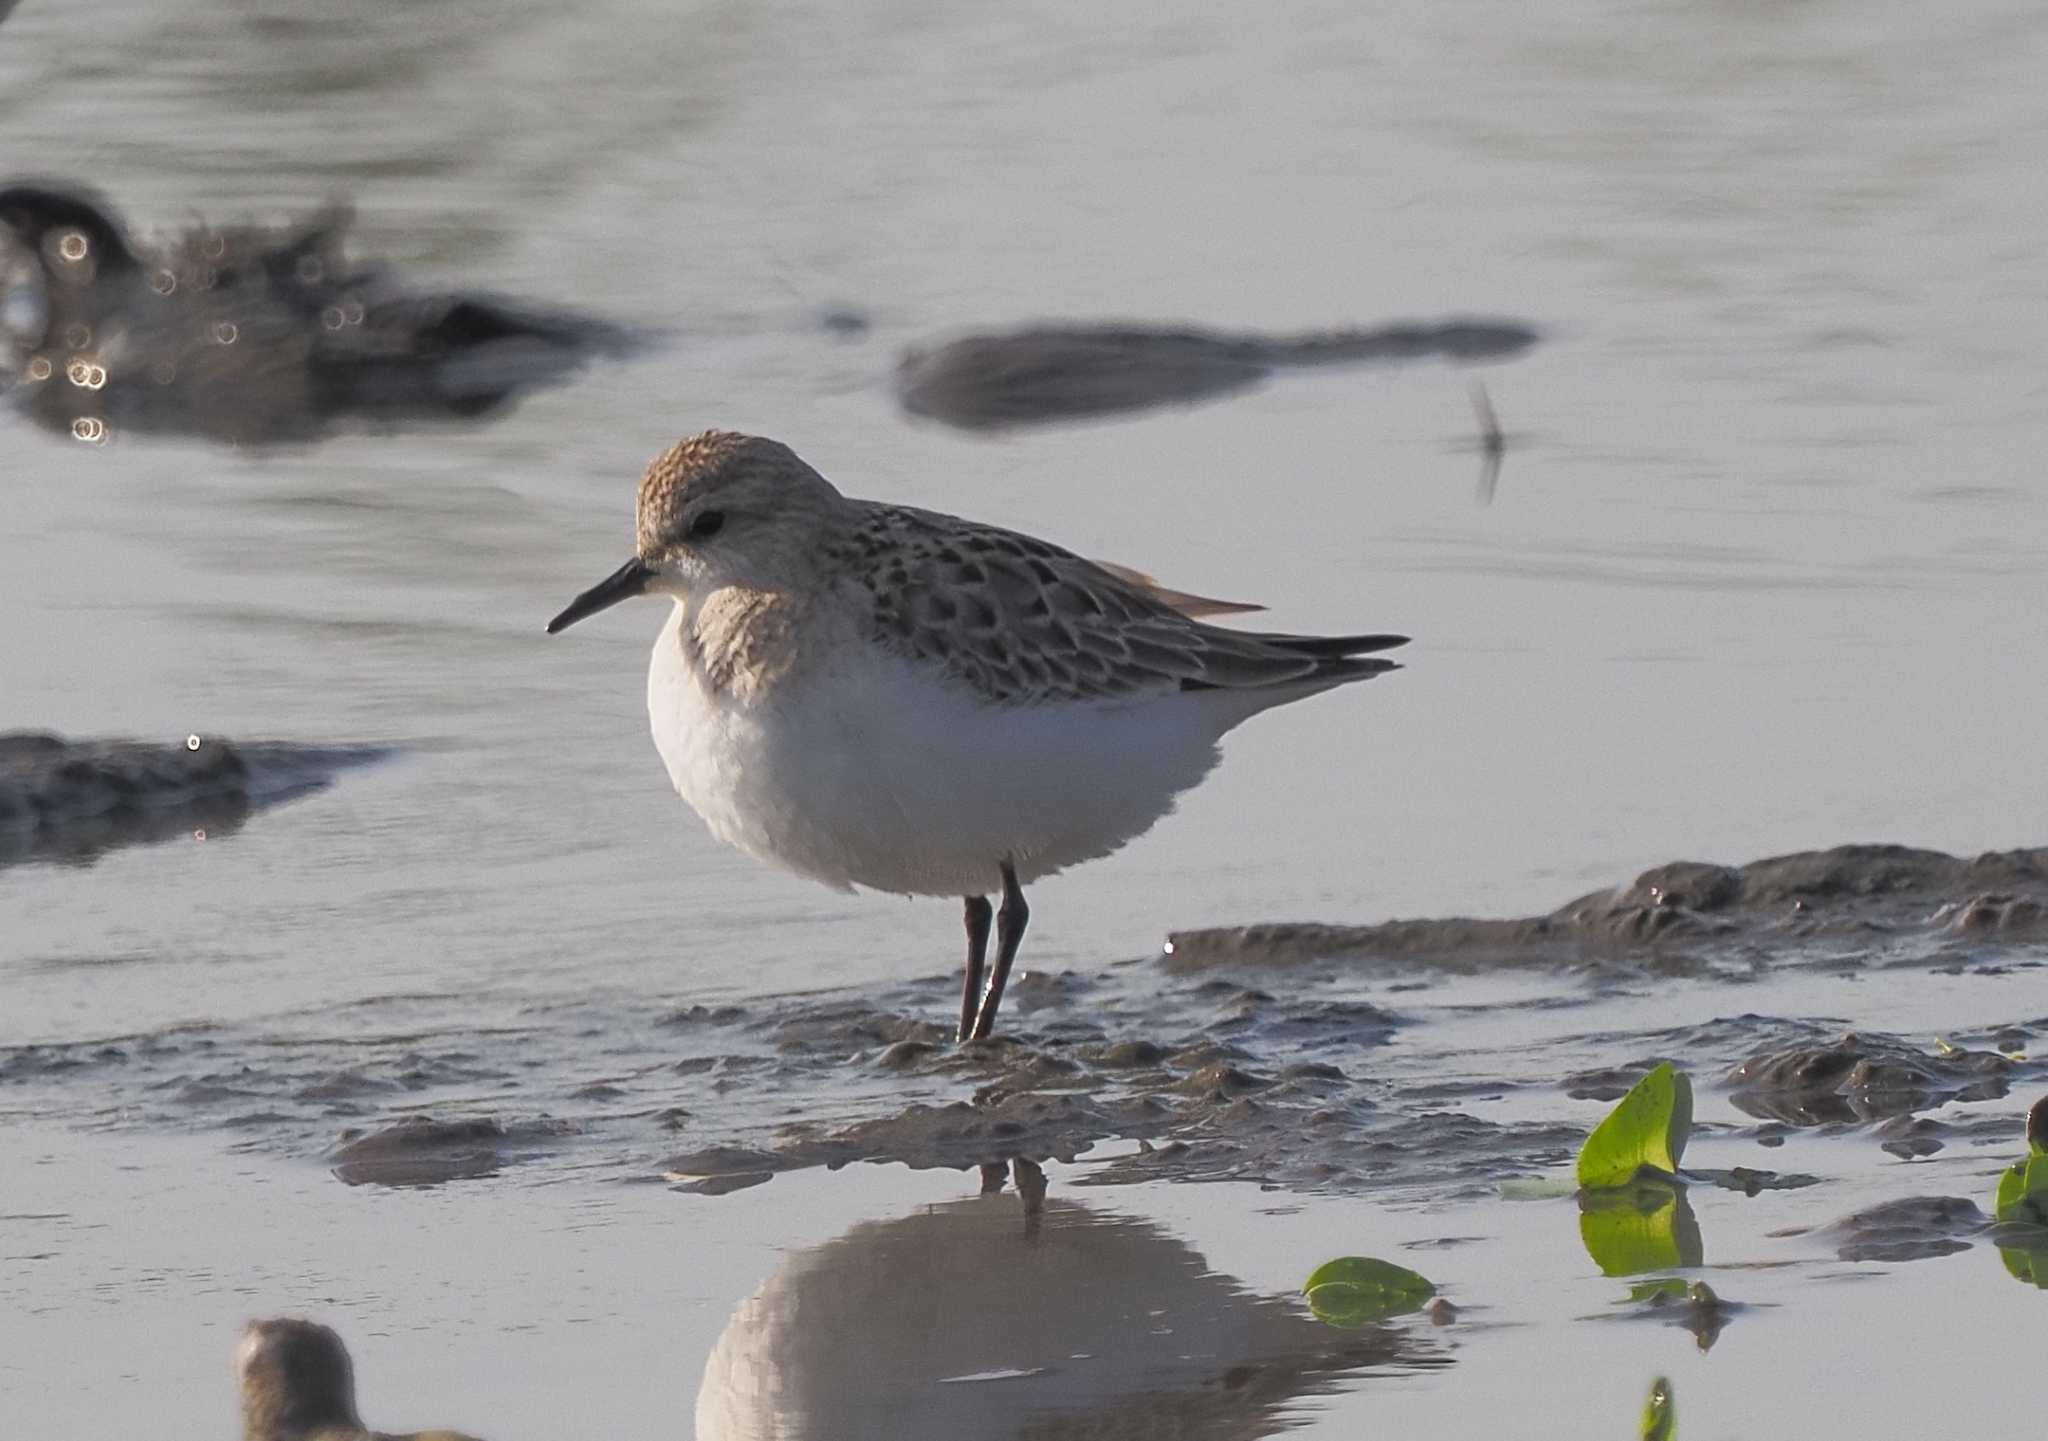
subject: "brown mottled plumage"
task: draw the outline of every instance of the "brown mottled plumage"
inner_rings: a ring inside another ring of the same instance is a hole
[[[985,699],[1005,705],[1104,699],[1173,689],[1260,688],[1311,680],[1362,678],[1396,668],[1391,661],[1356,657],[1403,643],[1392,635],[1327,638],[1236,631],[1205,624],[1196,615],[1255,609],[1166,590],[1138,571],[1099,564],[1033,537],[934,511],[848,499],[786,446],[764,438],[712,431],[681,441],[650,464],[641,483],[636,527],[639,556],[650,562],[690,549],[690,529],[707,511],[734,517],[750,509],[774,516],[781,536],[757,526],[749,557],[767,561],[705,601],[683,643],[696,646],[713,676],[728,679],[775,651],[804,613],[825,596],[847,609],[864,640],[912,660],[932,663]]]

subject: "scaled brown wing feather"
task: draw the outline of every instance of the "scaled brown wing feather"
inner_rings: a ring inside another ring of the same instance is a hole
[[[1389,661],[1363,656],[1404,643],[1398,636],[1319,637],[1233,631],[1207,624],[1179,610],[1139,573],[1104,567],[1032,537],[907,508],[882,507],[875,522],[889,543],[868,548],[860,579],[873,598],[876,639],[897,652],[942,666],[985,698],[1002,703],[1109,698],[1175,690],[1267,687],[1365,678],[1396,667]]]

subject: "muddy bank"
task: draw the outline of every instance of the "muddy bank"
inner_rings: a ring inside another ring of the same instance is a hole
[[[1802,1131],[1854,1135],[1880,1165],[1930,1157],[1951,1146],[2018,1145],[2023,1121],[2002,1099],[2048,1086],[2048,1016],[2030,1013],[1933,1037],[1769,1012],[1772,974],[1887,972],[1889,991],[1961,965],[1983,975],[1990,1004],[2036,1005],[2018,971],[2040,955],[1938,919],[1955,895],[2023,894],[2039,852],[1967,860],[1866,846],[1730,869],[1675,866],[1557,913],[1520,953],[1500,944],[1518,922],[1414,922],[1410,934],[1456,938],[1492,926],[1484,948],[1399,951],[1392,926],[1369,931],[1388,964],[1419,969],[1377,978],[1344,953],[1313,967],[1304,946],[1278,975],[1267,952],[1246,946],[1191,968],[1184,954],[1016,977],[1010,1029],[964,1046],[949,1037],[957,980],[943,973],[860,992],[765,997],[713,1006],[592,990],[566,968],[560,989],[393,995],[232,1025],[201,1021],[142,1034],[0,1048],[0,1106],[97,1123],[230,1132],[239,1144],[315,1160],[351,1184],[428,1185],[572,1166],[713,1196],[744,1190],[791,1170],[873,1161],[965,1170],[996,1163],[1090,1158],[1089,1181],[1234,1180],[1311,1194],[1410,1189],[1441,1199],[1492,1196],[1501,1180],[1567,1163],[1598,1112],[1662,1059],[1756,1124],[1716,1122],[1737,1189],[1774,1189],[1786,1139]],[[1690,916],[1705,918],[1685,939],[1690,1005],[1739,995],[1740,1012],[1671,1026],[1655,1006],[1625,1027],[1603,1026],[1604,1007],[1654,994]],[[1572,916],[1624,916],[1670,913],[1670,933],[1627,947],[1609,938],[1589,968],[1585,941],[1558,942]],[[1481,997],[1463,974],[1480,955],[1539,974]],[[1446,1035],[1494,1033],[1497,1024],[1533,1038],[1499,1054]],[[1940,935],[1935,945],[1847,944],[1897,928]]]
[[[1993,852],[1969,859],[1899,846],[1849,845],[1764,859],[1741,867],[1679,861],[1645,871],[1632,882],[1577,898],[1547,915],[1505,920],[1456,918],[1349,925],[1283,922],[1171,932],[1166,964],[1177,972],[1232,967],[1291,967],[1327,959],[1473,971],[1520,966],[1616,967],[1655,974],[1748,976],[1775,954],[1808,963],[1916,963],[1946,949],[1962,963],[1986,945],[2048,940],[2048,848]]]
[[[237,830],[255,812],[326,787],[341,770],[385,758],[392,752],[375,747],[312,747],[283,742],[237,742],[194,736],[166,744],[125,740],[71,740],[41,732],[0,732],[0,865],[45,860],[85,865],[111,849],[194,834],[223,835]]]
[[[1291,335],[1216,332],[1193,328],[1106,324],[1045,324],[1002,333],[966,335],[933,347],[908,349],[899,362],[895,379],[898,400],[907,412],[971,431],[993,431],[1197,403],[1253,388],[1285,369],[1427,359],[1473,362],[1511,359],[1537,342],[1540,333],[1518,320],[1455,319]]]

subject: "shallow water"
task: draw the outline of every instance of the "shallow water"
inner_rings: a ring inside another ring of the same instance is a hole
[[[400,752],[236,829],[0,870],[0,1154],[31,1181],[0,1224],[9,1293],[38,1298],[0,1318],[1,1388],[29,1430],[149,1423],[180,1436],[229,1427],[231,1327],[249,1313],[319,1312],[355,1345],[370,1420],[511,1435],[688,1435],[703,1364],[743,1298],[808,1249],[973,1193],[972,1171],[800,1170],[727,1197],[670,1193],[669,1161],[717,1147],[775,1150],[990,1087],[1055,1094],[1066,1049],[1153,1039],[1172,1053],[1155,1079],[1076,1087],[1078,1106],[1188,1105],[1186,1153],[1110,1140],[1051,1170],[1055,1202],[1104,1206],[1270,1298],[1331,1256],[1467,1234],[1485,1241],[1417,1252],[1471,1321],[1399,1345],[1448,1357],[1281,1396],[1314,1435],[1414,1426],[1445,1436],[1625,1429],[1652,1374],[1673,1375],[1684,1434],[1871,1434],[2002,1419],[2037,1296],[2006,1277],[1989,1243],[1923,1263],[1854,1265],[1775,1231],[1918,1193],[1987,1197],[2041,1076],[2023,1062],[2004,1097],[1937,1104],[1946,1149],[1908,1163],[1869,1124],[1797,1129],[1772,1147],[1717,1080],[1755,1051],[1859,1033],[2040,1050],[2042,943],[2030,932],[1894,947],[1771,935],[1700,973],[1621,946],[1616,966],[1540,956],[1521,969],[1161,967],[1164,936],[1264,921],[1532,915],[1676,857],[1728,863],[1862,838],[1972,853],[2038,844],[2048,789],[2025,718],[2048,699],[2030,652],[2048,530],[2033,473],[2048,276],[2036,253],[2048,21],[2037,7],[1453,6],[1192,9],[1111,24],[1090,7],[446,6],[339,20],[317,5],[131,4],[25,5],[0,27],[0,135],[13,169],[90,180],[142,227],[355,201],[357,246],[429,281],[543,297],[677,332],[667,349],[530,400],[494,424],[252,454],[182,443],[69,444],[7,419],[9,519],[0,543],[0,727],[175,741],[188,733]],[[680,433],[714,423],[779,435],[851,491],[990,517],[1203,593],[1267,601],[1275,627],[1413,633],[1401,675],[1260,718],[1176,816],[1118,856],[1037,887],[1013,1054],[885,1053],[949,1012],[957,908],[824,893],[719,849],[667,789],[640,702],[651,605],[546,640],[545,618],[623,558],[638,467]],[[1486,377],[1511,443],[1495,502],[1482,507],[1465,376],[1433,365],[1299,373],[1200,407],[987,439],[905,419],[890,392],[900,352],[964,330],[1101,319],[1292,333],[1457,313],[1527,316],[1545,341]],[[1716,1290],[1757,1304],[1702,1358],[1679,1328],[1575,1320],[1616,1308],[1564,1201],[1503,1206],[1492,1182],[1560,1165],[1601,1108],[1571,1081],[1659,1055],[1702,1077],[1700,1161],[1823,1175],[1808,1191],[1694,1197]],[[340,1133],[410,1112],[497,1120],[462,1180],[427,1188],[335,1182]],[[1331,1142],[1255,1151],[1233,1068],[1333,1115]],[[1824,1389],[1850,1327],[1883,1371]],[[1281,1190],[1157,1184],[1186,1174],[1259,1175]],[[1058,1139],[1144,1132],[1128,1109]]]

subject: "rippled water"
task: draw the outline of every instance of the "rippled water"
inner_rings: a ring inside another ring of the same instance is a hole
[[[1729,862],[1866,838],[1972,852],[2040,843],[2044,504],[2035,481],[2048,272],[2038,252],[2048,18],[2035,6],[1644,5],[1195,7],[1106,20],[1098,7],[443,5],[346,14],[310,4],[29,4],[0,25],[0,136],[9,170],[89,180],[143,228],[355,202],[355,246],[433,285],[486,287],[674,331],[666,349],[532,398],[497,422],[257,453],[126,437],[78,446],[10,419],[0,591],[0,727],[171,740],[192,733],[399,752],[230,833],[0,870],[0,1156],[28,1182],[0,1220],[7,1288],[34,1301],[0,1323],[0,1390],[47,1432],[144,1423],[193,1436],[227,1428],[233,1322],[270,1310],[326,1313],[356,1345],[370,1419],[517,1435],[683,1435],[717,1338],[908,1216],[971,1214],[972,1172],[807,1171],[722,1199],[647,1185],[674,1156],[968,1098],[1001,1075],[882,1053],[948,1013],[957,908],[817,891],[718,848],[670,792],[646,734],[641,676],[658,613],[633,606],[548,641],[545,618],[624,557],[637,469],[678,434],[714,423],[778,435],[850,491],[989,517],[1211,594],[1267,601],[1276,628],[1401,630],[1416,636],[1401,675],[1269,715],[1230,738],[1224,766],[1149,838],[1036,890],[1018,1027],[1190,1048],[1160,1090],[1220,1063],[1269,1079],[1289,1065],[1333,1064],[1358,1135],[1444,1111],[1474,1118],[1447,1155],[1398,1130],[1392,1193],[1354,1156],[1328,1186],[1162,1188],[1113,1141],[1052,1172],[1055,1202],[1113,1213],[1132,1285],[1205,1263],[1270,1299],[1330,1255],[1482,1234],[1423,1256],[1473,1324],[1389,1339],[1391,1362],[1325,1396],[1327,1350],[1247,1401],[1340,1435],[1367,1424],[1450,1435],[1624,1431],[1653,1372],[1673,1373],[1686,1434],[1874,1434],[2005,1416],[2011,1392],[1925,1384],[1913,1369],[1995,1378],[2039,1313],[1983,1246],[1847,1285],[1862,1269],[1766,1234],[1912,1193],[1984,1196],[2016,1142],[2024,1092],[1931,1113],[1997,1123],[1910,1167],[1866,1129],[1799,1133],[1762,1163],[1829,1176],[1816,1191],[1700,1202],[1717,1289],[1759,1306],[1695,1365],[1682,1330],[1574,1320],[1613,1305],[1561,1211],[1487,1201],[1494,1172],[1555,1165],[1598,1107],[1563,1094],[1570,1075],[1674,1053],[1710,1080],[1756,1047],[1858,1030],[2041,1043],[2040,943],[2025,932],[1902,964],[1772,962],[1740,980],[1535,968],[1466,978],[1229,972],[1215,994],[1151,962],[1166,932],[1265,920],[1533,914],[1677,856]],[[1464,375],[1434,365],[1302,373],[1202,406],[991,439],[904,418],[889,391],[898,353],[962,331],[1050,319],[1143,320],[1286,332],[1460,314],[1526,316],[1545,342],[1485,377],[1511,446],[1488,507]],[[481,1177],[428,1190],[341,1186],[308,1161],[409,1106],[501,1121]],[[1890,1338],[1898,1384],[1824,1388],[1848,1327]],[[1759,1164],[1751,1120],[1717,1099],[1700,1113],[1735,1132],[1715,1164]],[[906,1428],[998,1413],[1025,1378],[960,1383],[978,1401]],[[1089,1405],[1145,1390],[1137,1359]],[[806,1347],[763,1320],[751,1345]]]

